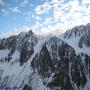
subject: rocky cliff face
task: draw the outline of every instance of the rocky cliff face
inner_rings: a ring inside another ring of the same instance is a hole
[[[65,89],[63,90],[74,90],[75,88],[84,87],[86,85],[87,79],[85,75],[86,73],[82,60],[80,56],[81,55],[77,55],[74,49],[65,42],[61,40],[56,37],[52,37],[51,39],[46,42],[45,43],[41,50],[39,54],[37,53],[31,64],[35,71],[35,67],[37,69],[38,73],[42,78],[44,83],[45,83],[46,86],[51,88],[51,90],[56,90],[56,87],[58,90],[62,89],[61,90]],[[52,80],[49,80],[50,79]]]
[[[10,61],[12,58],[12,56],[16,50],[20,53],[20,59],[19,60],[21,63],[22,65],[22,63],[27,61],[33,53],[34,52],[34,48],[37,42],[37,37],[32,33],[34,32],[30,31],[28,32],[24,33],[26,32],[24,32],[16,36],[12,36],[8,38],[5,38],[0,41],[0,50],[8,49],[9,51],[8,57],[5,57],[6,61]]]
[[[9,37],[9,38],[0,39],[0,88],[5,88],[9,87],[12,88],[16,87],[20,89],[21,90],[83,90],[88,90],[90,89],[89,85],[90,79],[89,81],[90,73],[90,56],[88,51],[90,46],[89,38],[90,30],[89,24],[87,24],[89,25],[76,27],[71,30],[67,31],[66,33],[61,36],[57,37],[58,36],[50,36],[42,38],[43,37],[37,37],[32,31],[26,32],[24,32],[18,35]]]

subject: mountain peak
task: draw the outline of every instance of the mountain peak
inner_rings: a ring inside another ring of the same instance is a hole
[[[80,37],[86,34],[86,35],[90,34],[90,23],[86,25],[77,26],[73,28],[70,30],[66,31],[65,35],[64,33],[64,38],[79,37]]]

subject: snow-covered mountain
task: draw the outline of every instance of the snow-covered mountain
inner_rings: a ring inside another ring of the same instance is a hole
[[[72,29],[68,31],[65,32],[67,33],[64,33],[63,37],[66,42],[70,45],[78,52],[79,51],[80,52],[87,53],[90,57],[90,23],[88,24],[84,26],[85,25],[75,27]]]
[[[0,88],[5,88],[9,87],[12,88],[16,87],[20,89],[18,90],[90,90],[90,85],[89,87],[90,82],[89,78],[90,78],[90,39],[90,24],[88,24],[84,26],[79,26],[67,31],[62,35],[56,35],[39,36],[34,34],[31,30],[27,32],[23,32],[18,35],[16,35],[6,38],[0,39]]]

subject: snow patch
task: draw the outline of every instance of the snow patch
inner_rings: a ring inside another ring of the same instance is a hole
[[[10,61],[18,61],[20,58],[20,53],[17,49],[13,54],[12,56],[12,60]]]
[[[9,52],[9,50],[7,49],[3,49],[5,50],[0,50],[0,60],[3,59],[8,56]]]

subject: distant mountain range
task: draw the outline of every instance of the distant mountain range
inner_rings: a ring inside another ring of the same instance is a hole
[[[14,35],[7,38],[0,39],[0,88],[8,88],[6,87],[13,88],[19,88],[19,90],[90,90],[90,24],[88,24],[86,25],[78,26],[71,29],[72,30],[68,30],[63,34],[42,36],[34,34],[31,30],[27,32],[23,32],[18,35]]]

